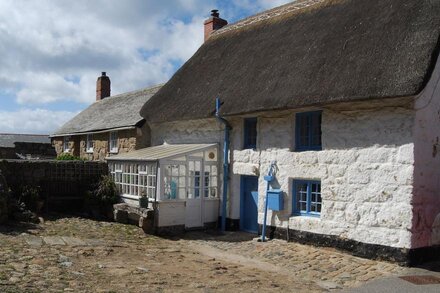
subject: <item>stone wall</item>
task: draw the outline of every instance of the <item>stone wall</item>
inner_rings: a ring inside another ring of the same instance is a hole
[[[94,161],[104,161],[108,156],[115,155],[109,152],[109,144],[110,132],[105,132],[103,133],[93,134],[93,143],[94,147],[93,152],[88,152],[86,147],[87,135],[73,136],[69,143],[70,151],[73,155],[78,156],[84,159]],[[148,125],[144,124],[142,127],[128,130],[117,131],[118,135],[118,154],[132,151],[138,149],[144,148],[150,146],[150,131]],[[58,155],[63,153],[63,138],[54,138],[52,141]]]
[[[412,242],[412,247],[425,247],[429,246],[440,245],[440,59],[430,80],[425,89],[416,100],[415,107],[416,111],[415,124],[415,142],[414,151],[415,155],[414,178],[413,218],[412,229],[413,233]]]
[[[404,98],[388,102],[346,104],[324,108],[322,127],[323,151],[294,152],[295,111],[284,111],[263,113],[259,114],[257,150],[242,150],[243,138],[243,118],[228,118],[234,128],[231,134],[231,158],[233,163],[228,202],[228,217],[237,220],[240,216],[240,175],[259,175],[259,224],[263,222],[263,205],[266,186],[263,177],[271,161],[276,160],[278,167],[277,180],[272,187],[284,190],[285,211],[277,213],[269,212],[268,221],[269,225],[322,234],[329,234],[366,243],[402,248],[411,248],[411,205],[413,177],[413,142],[412,131],[414,124],[414,114],[411,101]],[[218,143],[222,146],[223,133],[221,125],[214,119],[158,124],[152,124],[152,145],[164,143]],[[315,179],[321,181],[323,202],[321,218],[300,217],[292,216],[292,179]],[[314,109],[302,109],[300,112]]]

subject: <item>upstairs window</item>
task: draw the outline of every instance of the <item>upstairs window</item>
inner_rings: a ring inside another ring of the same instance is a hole
[[[246,118],[244,121],[244,141],[243,148],[246,149],[256,149],[257,137],[257,118]]]
[[[295,215],[316,216],[320,216],[322,204],[321,191],[321,181],[295,180],[293,182],[293,212]]]
[[[90,134],[88,136],[87,134],[86,145],[86,152],[89,153],[93,153],[93,148],[94,150],[93,143],[93,136],[94,135]]]
[[[118,139],[117,132],[111,132],[110,135],[109,145],[110,153],[118,153]]]
[[[310,112],[300,113],[296,114],[296,131],[295,129],[296,146],[295,151],[322,150],[321,131],[322,111],[316,111]]]
[[[63,151],[66,152],[70,152],[70,148],[69,144],[70,142],[70,138],[71,137],[67,136],[63,138]]]

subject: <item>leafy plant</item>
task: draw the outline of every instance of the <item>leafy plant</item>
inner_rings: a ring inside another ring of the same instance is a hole
[[[56,159],[56,160],[63,161],[81,161],[84,160],[79,157],[73,155],[69,153],[63,153],[59,155],[58,155]]]
[[[119,196],[117,188],[115,183],[112,177],[108,175],[104,175],[96,185],[94,189],[86,194],[86,198],[89,204],[102,205],[112,205],[119,202]]]
[[[26,185],[21,188],[19,192],[19,202],[24,204],[29,211],[37,212],[41,207],[39,206],[42,201],[41,190],[42,189],[38,186],[34,186]]]

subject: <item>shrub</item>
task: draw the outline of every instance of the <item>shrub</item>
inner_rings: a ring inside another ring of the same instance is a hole
[[[24,186],[20,189],[19,194],[19,203],[23,203],[27,209],[28,209],[33,212],[39,212],[40,207],[41,209],[40,203],[42,202],[41,189],[39,186]]]
[[[56,159],[56,160],[63,161],[81,161],[84,160],[79,157],[77,157],[69,153],[63,153],[59,155],[58,155]]]
[[[119,202],[119,195],[114,181],[112,177],[108,175],[104,175],[96,185],[94,189],[86,194],[87,204],[104,206],[111,205]]]

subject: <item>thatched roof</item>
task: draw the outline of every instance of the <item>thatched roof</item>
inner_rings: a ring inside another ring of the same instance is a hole
[[[45,135],[25,134],[0,134],[0,147],[3,148],[13,148],[15,147],[15,143],[30,143],[47,144],[51,144],[50,140],[49,135]]]
[[[57,136],[81,134],[100,131],[120,129],[137,126],[144,121],[139,112],[143,105],[157,92],[161,85],[109,97],[94,103],[69,121],[53,134],[52,137]]]
[[[226,27],[216,32],[152,99],[142,108],[141,115],[151,122],[156,122],[205,118],[213,115],[215,97],[219,96],[224,103],[221,110],[223,115],[232,115],[267,110],[295,108],[336,102],[416,95],[423,89],[431,75],[439,51],[440,21],[440,0],[308,0],[286,5]]]

